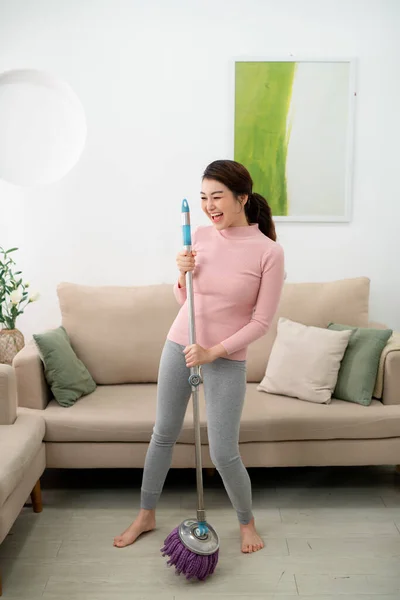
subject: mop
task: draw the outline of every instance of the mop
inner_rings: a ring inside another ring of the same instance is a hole
[[[182,522],[179,527],[174,529],[165,540],[161,553],[169,558],[167,566],[175,566],[177,575],[184,574],[188,580],[192,578],[202,580],[213,573],[217,565],[219,553],[219,538],[213,527],[206,522],[206,515],[204,505],[201,452],[200,424],[198,399],[199,395],[199,386],[201,382],[200,370],[198,366],[190,369],[189,381],[192,392],[194,429],[195,435],[195,449],[197,496],[197,519],[188,519]],[[190,344],[196,344],[194,308],[193,280],[191,272],[186,272],[187,297],[189,313],[189,336]],[[188,202],[183,199],[182,208],[183,245],[188,252],[192,251],[191,239],[190,212]]]

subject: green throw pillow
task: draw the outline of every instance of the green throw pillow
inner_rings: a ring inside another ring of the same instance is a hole
[[[45,377],[53,393],[55,399],[61,406],[66,407],[73,405],[79,398],[92,392],[96,389],[96,384],[85,366],[72,349],[68,335],[63,327],[40,334],[34,334],[33,336],[44,364]]]
[[[371,403],[377,375],[381,354],[387,342],[393,333],[390,329],[382,330],[366,328],[358,328],[340,324],[330,323],[327,328],[338,331],[347,330],[353,330],[339,370],[338,377],[333,396],[339,399],[357,403],[367,406]]]

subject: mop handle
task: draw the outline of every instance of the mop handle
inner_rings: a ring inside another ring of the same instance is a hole
[[[196,343],[195,317],[194,308],[194,302],[193,281],[192,272],[186,272],[186,282],[188,306],[189,318],[189,342],[191,345]],[[191,254],[192,248],[190,214],[189,206],[186,198],[182,203],[182,227],[183,241],[184,249]],[[191,371],[191,375],[199,375],[199,367],[194,367]]]
[[[201,452],[200,418],[199,415],[199,404],[198,400],[199,394],[199,387],[201,380],[199,366],[190,368],[189,380],[192,390],[193,412],[193,418],[195,437],[195,454],[196,466],[197,498],[198,502],[197,511],[197,520],[200,522],[205,522],[204,498],[203,489]],[[189,345],[196,344],[195,316],[194,309],[194,303],[193,280],[192,272],[186,272],[186,281],[189,321]],[[182,222],[183,244],[186,251],[191,252],[192,248],[190,214],[189,206],[187,200],[183,200],[182,205]]]

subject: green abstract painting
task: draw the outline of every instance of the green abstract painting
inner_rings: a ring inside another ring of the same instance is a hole
[[[237,61],[235,68],[234,159],[248,167],[254,182],[254,189],[268,200],[274,216],[303,220],[347,220],[349,203],[349,140],[351,120],[351,107],[349,102],[350,78],[350,65],[349,61],[327,62],[265,61]]]

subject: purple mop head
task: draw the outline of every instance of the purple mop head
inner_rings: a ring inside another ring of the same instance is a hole
[[[215,553],[208,555],[199,555],[189,550],[182,542],[179,536],[179,529],[177,526],[169,535],[164,542],[164,546],[161,550],[162,555],[170,557],[167,566],[175,566],[177,574],[184,574],[187,579],[196,578],[202,581],[214,573],[218,561],[219,553],[218,549]]]

